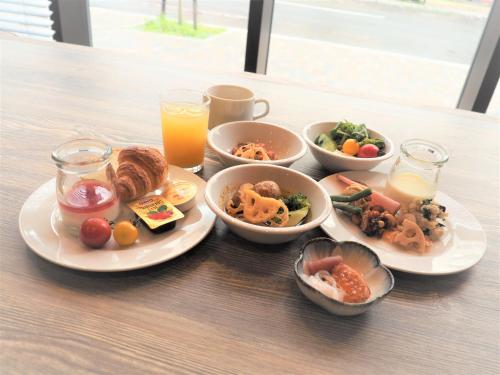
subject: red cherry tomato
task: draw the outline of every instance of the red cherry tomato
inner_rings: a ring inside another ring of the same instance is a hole
[[[100,218],[89,218],[84,221],[81,227],[80,232],[80,238],[83,243],[88,246],[94,248],[102,248],[110,238],[112,232],[111,227],[107,220]]]
[[[368,144],[361,146],[357,155],[358,157],[363,158],[373,158],[378,156],[379,148],[376,146],[372,144]]]

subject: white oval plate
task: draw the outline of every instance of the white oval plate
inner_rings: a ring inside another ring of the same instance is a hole
[[[192,173],[175,166],[169,166],[169,178],[176,180],[185,180],[196,184],[198,188],[195,207],[184,213],[185,217],[177,222],[173,230],[159,234],[152,234],[147,228],[141,227],[138,241],[130,247],[120,248],[112,238],[108,242],[104,248],[96,250],[87,248],[77,238],[66,233],[62,228],[58,213],[55,191],[55,179],[50,180],[35,191],[24,204],[19,215],[19,228],[24,241],[36,254],[49,261],[64,267],[86,271],[103,272],[112,272],[132,270],[147,267],[167,261],[183,254],[195,246],[205,238],[214,226],[216,217],[206,204],[204,198],[205,181]],[[127,217],[132,217],[131,211],[127,208],[122,207],[122,216]]]
[[[447,208],[448,215],[446,233],[440,241],[434,242],[428,253],[421,255],[414,252],[404,250],[382,239],[368,237],[354,224],[350,220],[348,216],[333,210],[331,215],[320,227],[331,237],[339,241],[350,240],[362,243],[374,250],[380,258],[382,263],[392,269],[410,273],[428,275],[443,275],[456,273],[470,268],[480,260],[486,251],[486,236],[478,221],[467,209],[444,193],[438,192],[435,199]],[[382,173],[365,171],[350,171],[341,173],[352,180],[361,182],[377,191],[383,192],[387,175]],[[323,179],[319,182],[327,191],[330,195],[341,194],[345,186],[333,174]]]

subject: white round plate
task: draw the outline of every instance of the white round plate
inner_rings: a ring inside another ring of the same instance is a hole
[[[382,263],[392,269],[410,273],[428,275],[441,275],[457,273],[473,266],[482,258],[486,249],[486,239],[485,234],[476,218],[459,203],[442,192],[438,192],[435,198],[438,202],[446,207],[449,214],[446,225],[447,229],[446,233],[440,240],[434,243],[428,253],[421,255],[415,252],[406,251],[382,239],[365,236],[359,228],[351,222],[348,216],[334,210],[330,216],[320,227],[331,237],[339,241],[350,240],[362,243],[374,250],[380,258]],[[365,171],[350,171],[341,173],[351,179],[362,183],[379,192],[383,192],[387,175],[382,173]],[[346,185],[338,181],[335,174],[323,179],[319,182],[327,191],[330,195],[341,194]]]
[[[184,213],[185,217],[177,221],[176,226],[173,230],[159,234],[152,234],[147,228],[141,227],[138,241],[130,247],[120,248],[112,238],[108,242],[104,248],[96,250],[87,248],[77,238],[66,233],[62,228],[58,212],[55,191],[55,179],[50,180],[35,191],[24,204],[19,215],[19,228],[24,241],[36,254],[49,261],[62,266],[79,270],[99,272],[112,272],[132,270],[147,267],[167,261],[187,252],[205,238],[214,226],[216,217],[206,204],[204,198],[205,181],[199,177],[181,168],[174,166],[169,166],[169,178],[176,180],[185,180],[196,184],[198,188],[195,207]],[[122,215],[128,218],[133,216],[128,208],[122,207]]]

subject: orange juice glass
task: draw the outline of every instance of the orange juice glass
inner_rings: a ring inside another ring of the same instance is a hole
[[[210,98],[206,94],[200,91],[188,90],[173,90],[165,93],[161,97],[161,113],[163,142],[165,155],[169,164],[175,165],[183,168],[195,173],[201,170],[203,166],[204,154],[207,136]]]

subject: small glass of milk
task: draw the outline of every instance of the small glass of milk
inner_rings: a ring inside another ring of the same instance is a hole
[[[433,198],[436,194],[439,176],[441,168],[448,160],[448,154],[444,148],[437,144],[426,140],[418,139],[412,139],[402,143],[400,148],[401,152],[398,158],[393,166],[386,183],[384,194],[401,203],[407,203],[417,200]]]

